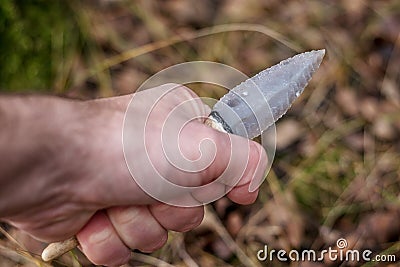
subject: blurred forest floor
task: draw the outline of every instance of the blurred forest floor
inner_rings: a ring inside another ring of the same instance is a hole
[[[320,251],[329,247],[335,248],[337,239],[346,238],[349,249],[370,249],[375,254],[395,254],[400,259],[400,103],[400,0],[375,1],[358,0],[327,1],[264,1],[250,0],[218,1],[214,0],[132,1],[105,0],[91,1],[14,1],[0,2],[0,87],[3,92],[44,92],[85,99],[133,93],[144,80],[160,70],[178,63],[197,60],[206,60],[225,63],[251,75],[297,53],[314,49],[327,48],[327,55],[322,65],[301,97],[277,125],[277,150],[272,169],[262,187],[257,203],[247,206],[239,206],[224,198],[209,206],[205,220],[199,228],[186,234],[171,233],[167,246],[151,254],[133,253],[130,266],[144,265],[205,266],[396,266],[396,263],[331,262],[327,259],[321,262],[261,262],[256,259],[257,251],[268,245],[269,249],[313,249]],[[0,239],[0,266],[46,266],[36,255],[25,252],[24,243],[27,238],[5,226]],[[88,263],[78,252],[67,254],[51,264],[58,266],[78,266]],[[219,97],[225,92],[219,88],[211,92],[206,84],[192,87],[201,96]],[[30,249],[35,253],[40,253],[41,246]]]

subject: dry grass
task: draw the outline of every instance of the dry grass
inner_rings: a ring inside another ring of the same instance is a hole
[[[171,234],[167,246],[150,255],[133,252],[131,265],[223,266],[298,266],[298,263],[258,262],[255,253],[267,243],[270,248],[286,250],[312,248],[318,250],[334,245],[338,238],[345,237],[353,248],[370,249],[377,253],[394,253],[400,256],[400,202],[399,155],[400,109],[399,73],[400,53],[400,4],[397,0],[379,1],[239,1],[109,1],[103,1],[70,2],[85,47],[72,47],[62,59],[53,79],[55,92],[84,99],[131,93],[148,77],[164,68],[177,63],[196,60],[209,60],[225,63],[251,75],[299,51],[327,48],[327,56],[322,66],[303,95],[277,126],[278,148],[273,167],[261,189],[259,198],[253,206],[240,207],[223,198],[208,208],[204,222],[198,229],[186,234]],[[0,266],[46,266],[30,255],[26,254],[24,248],[5,237],[0,242]],[[84,264],[84,260],[67,255],[54,264],[61,266]],[[319,263],[301,263],[301,266],[338,266],[342,263],[325,262]],[[194,87],[199,95],[211,95],[206,86]]]

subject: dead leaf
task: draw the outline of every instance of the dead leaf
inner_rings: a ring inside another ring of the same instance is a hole
[[[380,117],[382,118],[377,119],[373,125],[373,131],[376,137],[377,137],[383,140],[392,140],[394,137],[398,136],[396,134],[396,132],[392,124],[390,123],[388,119],[384,118]]]
[[[298,122],[292,119],[287,119],[282,121],[277,124],[276,133],[277,140],[276,145],[277,149],[281,150],[287,147],[292,144],[296,141],[301,138],[304,132],[302,125]]]
[[[337,91],[335,99],[337,103],[341,108],[344,112],[346,114],[350,116],[355,116],[358,112],[358,100],[355,91],[348,88],[344,88]]]

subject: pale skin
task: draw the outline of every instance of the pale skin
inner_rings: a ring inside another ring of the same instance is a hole
[[[90,101],[79,101],[47,96],[0,96],[0,219],[38,239],[47,242],[60,241],[76,235],[83,253],[95,264],[113,266],[124,264],[130,259],[130,250],[135,249],[145,252],[151,252],[163,246],[167,240],[167,231],[185,232],[195,228],[201,223],[204,213],[203,206],[186,208],[167,205],[157,201],[144,193],[134,181],[125,162],[121,138],[124,115],[131,96],[123,96]],[[204,125],[200,119],[187,124],[182,132],[182,150],[190,156],[197,156],[199,142],[206,138],[210,139],[216,144],[216,156],[212,164],[205,170],[197,173],[186,174],[172,170],[172,166],[165,164],[165,158],[157,153],[152,154],[162,171],[168,173],[173,172],[177,180],[188,181],[192,184],[204,184],[217,178],[224,170],[229,160],[227,150],[229,137],[233,137],[244,148],[250,147],[249,162],[234,162],[244,165],[245,170],[237,184],[226,196],[238,204],[249,204],[255,201],[259,190],[249,192],[249,185],[252,179],[262,179],[267,160],[265,150],[258,144],[243,138],[219,132]],[[150,118],[151,134],[157,135],[160,128],[159,120],[182,99],[196,98],[195,94],[186,88],[182,87],[171,93],[172,98],[166,98]],[[193,112],[206,113],[210,111],[199,101]],[[151,151],[157,151],[159,144],[156,140]],[[150,94],[152,89],[141,93]],[[179,114],[175,114],[177,120],[181,119]]]

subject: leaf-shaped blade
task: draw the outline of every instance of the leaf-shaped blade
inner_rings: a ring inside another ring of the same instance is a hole
[[[299,54],[291,58],[284,60],[277,64],[261,72],[238,85],[225,95],[216,103],[210,116],[211,118],[223,123],[225,129],[235,134],[249,138],[253,138],[259,135],[273,123],[283,116],[297,97],[301,94],[311,78],[313,73],[317,70],[320,65],[325,54],[325,50],[318,50]]]

